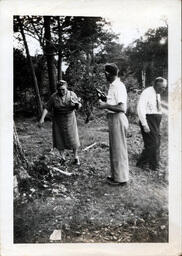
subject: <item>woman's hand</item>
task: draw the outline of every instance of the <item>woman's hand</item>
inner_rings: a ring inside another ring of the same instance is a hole
[[[99,109],[107,109],[108,105],[107,103],[102,101],[103,100],[99,100]]]
[[[49,111],[45,108],[43,111],[42,115],[38,124],[38,127],[41,128],[44,122],[44,120],[48,112]]]
[[[81,101],[81,98],[74,98],[76,99],[71,99],[71,105],[73,108],[74,109],[78,110],[79,109],[83,106],[82,105],[80,101]]]
[[[82,106],[82,104],[78,102],[79,103],[75,103],[75,109],[77,110],[81,108]]]
[[[43,125],[44,121],[45,120],[41,118],[38,124],[38,126],[40,129]]]

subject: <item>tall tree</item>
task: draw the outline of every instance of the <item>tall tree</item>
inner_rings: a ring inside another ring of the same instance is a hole
[[[96,53],[100,51],[108,39],[108,38],[113,39],[115,35],[111,35],[108,31],[104,30],[104,26],[108,23],[100,17],[71,17],[67,31],[67,39],[65,45],[66,46],[65,53],[65,59],[69,66],[66,72],[66,78],[71,86],[78,94],[83,100],[83,108],[86,115],[86,120],[88,121],[91,114],[96,100],[95,87],[100,85],[99,84],[95,82],[96,78],[95,71],[98,66],[97,62]],[[102,83],[103,79],[101,78],[102,74],[100,74],[100,84]]]
[[[22,92],[26,90],[28,88],[34,88],[32,81],[32,78],[30,70],[29,63],[27,63],[27,59],[23,53],[23,50],[13,48],[13,68],[14,76],[13,74],[14,88],[14,102],[17,100],[22,100],[18,97],[20,96],[18,92],[20,91]]]
[[[14,153],[13,151],[14,157],[14,167],[15,165],[14,172],[14,197],[17,198],[20,196],[19,192],[21,189],[21,184],[26,182],[26,184],[29,184],[30,174],[29,176],[28,172],[31,168],[31,164],[30,163],[25,156],[25,154],[20,142],[19,139],[17,132],[15,122],[14,124],[13,139]]]
[[[25,168],[29,168],[30,165],[27,159],[26,159],[24,151],[19,140],[19,138],[17,132],[15,122],[14,125],[13,137],[14,151],[14,159],[17,165],[20,166],[24,166]]]
[[[126,48],[126,52],[130,66],[130,68],[134,73],[138,80],[140,84],[144,86],[146,85],[150,85],[153,79],[157,76],[162,76],[166,77],[168,68],[168,27],[160,27],[156,29],[151,29],[146,32],[144,36],[138,39],[134,42],[133,46]]]
[[[58,33],[59,37],[58,42],[59,46],[58,55],[58,80],[61,80],[62,78],[62,28],[60,22],[60,18],[59,16],[57,17],[58,23]]]
[[[29,50],[26,38],[24,31],[23,25],[21,20],[19,16],[17,16],[17,20],[21,35],[22,35],[23,40],[27,56],[27,58],[29,62],[32,75],[33,83],[34,85],[36,98],[37,102],[38,116],[40,116],[42,112],[42,105],[39,89],[37,80],[33,64],[29,51]]]
[[[115,45],[109,49],[114,49],[118,48],[115,53],[111,54],[113,58],[114,54],[116,58],[122,47],[121,45],[117,44],[117,48],[113,41],[117,40],[117,36],[112,31],[108,30],[109,23],[100,17],[76,17],[68,16],[64,17],[50,16],[26,16],[26,32],[39,41],[47,60],[51,92],[55,91],[56,76],[55,67],[55,60],[54,56],[58,56],[58,63],[57,79],[62,79],[62,61],[66,62],[68,66],[66,77],[64,73],[64,78],[68,80],[68,84],[83,98],[83,109],[88,109],[85,111],[89,113],[92,111],[96,96],[94,90],[96,86],[99,87],[104,81],[101,73],[100,76],[95,70],[99,68],[101,71],[100,63],[103,63],[103,58],[101,56],[108,43]],[[106,53],[104,62],[108,61],[107,55]],[[99,57],[99,52],[102,52]],[[116,59],[110,58],[114,61]],[[97,78],[100,82],[98,83]]]
[[[54,57],[55,53],[55,48],[52,42],[51,31],[51,17],[49,16],[44,16],[44,24],[45,32],[44,36],[46,43],[46,45],[44,49],[44,53],[45,53],[47,60],[48,71],[49,79],[50,89],[51,93],[54,93],[56,90],[56,80],[55,65],[55,61]]]

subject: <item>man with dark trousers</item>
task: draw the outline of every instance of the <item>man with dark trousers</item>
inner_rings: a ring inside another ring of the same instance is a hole
[[[160,154],[160,124],[162,116],[160,94],[166,90],[167,84],[167,80],[161,77],[157,77],[154,82],[154,86],[150,86],[143,90],[140,96],[137,108],[139,119],[139,123],[144,143],[144,148],[140,157],[137,163],[137,167],[143,168],[147,164],[149,164],[149,168],[153,170],[158,170],[159,166]]]

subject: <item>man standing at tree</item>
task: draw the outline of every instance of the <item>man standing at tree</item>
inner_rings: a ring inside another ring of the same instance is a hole
[[[111,175],[107,179],[108,183],[114,185],[124,185],[128,183],[129,178],[128,155],[127,150],[126,131],[128,127],[128,122],[127,118],[125,114],[127,107],[127,94],[125,86],[120,80],[118,76],[118,67],[113,63],[105,65],[105,75],[109,85],[107,100],[106,102],[100,101],[100,109],[107,109],[107,114],[109,130],[109,139],[110,153],[111,171]]]
[[[162,115],[161,109],[160,94],[166,89],[167,85],[167,80],[161,77],[157,77],[154,82],[154,86],[150,86],[144,90],[140,96],[137,109],[138,114],[140,122],[139,122],[144,143],[144,148],[140,157],[137,163],[137,166],[142,168],[145,164],[149,164],[149,168],[153,170],[158,170],[159,165],[160,149],[160,124]]]

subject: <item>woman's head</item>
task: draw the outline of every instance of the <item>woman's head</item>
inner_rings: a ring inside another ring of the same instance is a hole
[[[60,96],[64,96],[67,90],[67,82],[63,80],[59,80],[57,83],[57,89],[58,93]]]

